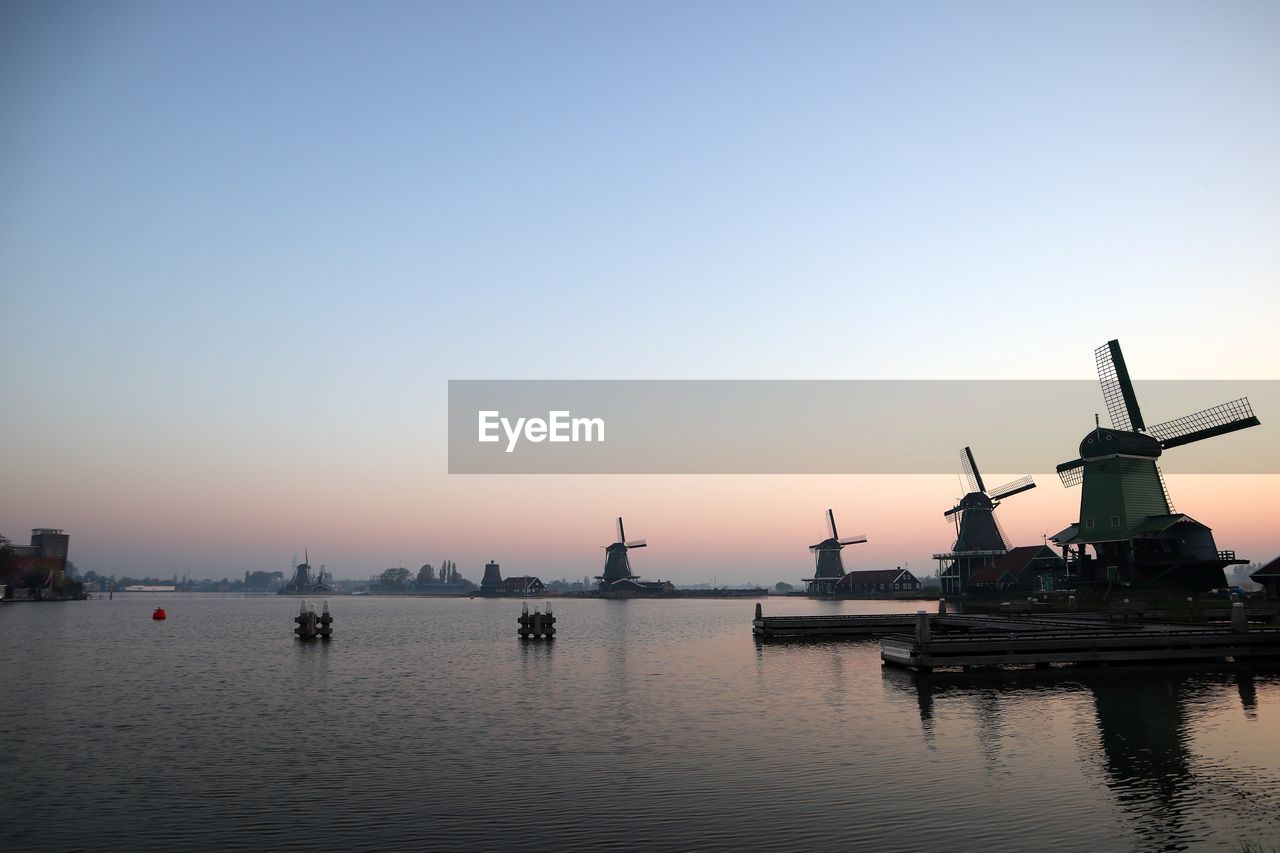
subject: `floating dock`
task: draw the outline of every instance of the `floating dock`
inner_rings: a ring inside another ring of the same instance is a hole
[[[1228,625],[1195,625],[1134,621],[1114,622],[1110,614],[1076,614],[1061,616],[1022,614],[969,615],[924,612],[910,614],[799,616],[765,617],[757,605],[752,634],[762,639],[796,639],[880,636],[884,664],[924,671],[950,666],[965,669],[1031,665],[1041,667],[1060,664],[1159,663],[1167,662],[1280,659],[1280,628],[1250,626],[1250,614],[1240,602],[1227,611]]]
[[[1201,661],[1280,659],[1280,628],[1256,628],[1243,632],[1232,628],[1170,627],[1164,630],[1118,630],[1108,626],[1099,629],[978,636],[952,635],[920,637],[916,634],[895,634],[881,638],[883,663],[923,671],[944,667],[979,668],[1018,665],[1048,666],[1054,664],[1151,663]]]
[[[758,604],[752,626],[754,636],[766,639],[790,639],[886,636],[914,630],[919,616],[915,613],[908,614],[764,616]],[[1032,632],[1073,629],[1097,625],[1105,617],[1085,614],[1044,616],[1027,614],[982,614],[968,615],[940,613],[928,616],[932,627],[954,631],[1013,631]],[[1141,626],[1131,625],[1128,630],[1137,630]]]
[[[1136,630],[1167,630],[1176,626],[1151,620],[1169,617],[1166,611],[1121,609],[1095,613],[1036,613],[1032,611],[1010,611],[986,614],[947,613],[944,599],[937,615],[928,615],[931,627],[942,632],[972,632],[979,631],[1019,633],[1110,628],[1117,631]],[[753,634],[760,639],[790,640],[836,638],[879,637],[915,631],[918,613],[764,616],[758,603],[752,625]],[[1246,622],[1263,625],[1280,620],[1280,614],[1275,607],[1244,608]],[[1233,618],[1232,607],[1202,611],[1201,616],[1207,620],[1226,622]],[[1191,628],[1213,627],[1202,625],[1182,625]]]

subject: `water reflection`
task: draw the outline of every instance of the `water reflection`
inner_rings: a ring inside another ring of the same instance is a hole
[[[1092,711],[1092,725],[1075,741],[1076,759],[1085,774],[1099,776],[1141,849],[1187,849],[1204,841],[1214,830],[1206,820],[1206,808],[1220,816],[1229,814],[1242,842],[1275,837],[1274,800],[1280,773],[1271,765],[1260,780],[1256,766],[1240,766],[1226,750],[1217,751],[1198,741],[1192,732],[1215,731],[1214,721],[1225,715],[1256,724],[1258,717],[1258,683],[1280,687],[1280,667],[1221,666],[1216,668],[1170,666],[1158,669],[1116,668],[913,673],[886,666],[882,675],[887,692],[915,699],[925,745],[934,749],[935,727],[951,711],[974,720],[975,736],[982,745],[988,772],[1000,766],[1000,749],[1011,736],[1005,729],[1030,713],[1062,713],[1050,704],[1055,697],[1084,697]],[[1273,740],[1275,731],[1255,734],[1265,742]],[[1045,756],[1048,763],[1063,756]]]

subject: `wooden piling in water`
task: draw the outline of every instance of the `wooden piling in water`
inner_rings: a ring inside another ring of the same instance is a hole
[[[533,613],[529,613],[527,603],[522,603],[522,612],[518,620],[519,626],[517,630],[518,636],[523,640],[539,639],[554,640],[556,630],[555,625],[556,619],[551,610],[551,605],[547,601],[545,613],[540,612],[536,606]]]
[[[310,605],[305,599],[301,601],[299,614],[295,619],[296,627],[294,632],[299,640],[314,640],[317,636],[317,620],[314,605]]]
[[[1237,597],[1233,595],[1233,602],[1231,610],[1231,625],[1234,632],[1241,633],[1247,633],[1249,629],[1248,619],[1243,602],[1240,602]]]
[[[321,614],[318,620],[318,632],[319,638],[323,641],[330,641],[332,637],[332,630],[333,618],[330,613],[328,600],[324,600]]]
[[[323,612],[317,615],[314,603],[309,604],[305,599],[300,602],[300,612],[294,620],[296,625],[294,633],[299,640],[310,641],[318,639],[325,641],[331,640],[333,629],[333,618],[329,610],[329,604],[327,600],[323,601]]]

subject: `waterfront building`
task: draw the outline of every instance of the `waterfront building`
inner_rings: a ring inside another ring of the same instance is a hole
[[[1250,579],[1260,584],[1264,587],[1268,599],[1275,600],[1280,599],[1280,557],[1278,557],[1250,575]]]
[[[546,593],[546,587],[538,577],[530,576],[511,577],[501,580],[499,587],[499,594],[515,596],[537,596]]]
[[[31,530],[30,546],[14,546],[11,579],[15,585],[36,574],[41,576],[41,587],[61,586],[65,579],[68,560],[69,536],[62,529],[50,528],[35,528]]]
[[[528,575],[505,578],[501,576],[499,564],[494,561],[486,563],[484,575],[481,582],[480,591],[481,595],[502,596],[532,596],[541,595],[546,592],[546,585],[537,577]]]
[[[973,592],[1002,592],[1014,590],[1028,592],[1046,592],[1065,588],[1067,579],[1067,566],[1063,557],[1045,544],[1028,546],[1019,546],[994,559],[990,565],[976,570],[970,575],[968,589]]]
[[[901,596],[919,592],[922,587],[921,582],[908,570],[898,567],[894,569],[853,571],[846,574],[834,585],[832,594],[836,597],[864,597],[868,598]]]

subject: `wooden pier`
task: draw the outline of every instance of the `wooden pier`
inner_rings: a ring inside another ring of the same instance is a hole
[[[915,613],[888,614],[773,616],[763,616],[761,604],[757,604],[752,626],[753,634],[759,638],[784,640],[850,637],[877,637],[914,630],[919,616]],[[945,613],[945,604],[939,607],[943,612],[927,616],[932,627],[952,631],[1007,631],[1034,632],[1072,629],[1096,625],[1104,617],[1085,614],[1076,615],[988,614],[963,615]],[[1127,623],[1119,630],[1138,630],[1141,626]]]
[[[1134,625],[1080,624],[1067,628],[1033,631],[984,631],[968,634],[933,634],[928,614],[919,611],[913,634],[893,634],[881,638],[883,663],[927,672],[939,667],[980,668],[1027,665],[1043,668],[1055,664],[1165,663],[1169,662],[1280,659],[1280,628],[1251,628],[1243,604],[1233,605],[1230,626],[1218,627],[1145,623]]]
[[[940,667],[977,668],[1029,665],[1043,667],[1058,664],[1162,663],[1167,662],[1280,659],[1280,628],[1250,625],[1251,615],[1240,602],[1223,612],[1231,620],[1225,625],[1198,625],[1129,620],[1117,623],[1109,613],[1052,615],[1020,614],[969,615],[938,613],[893,614],[765,617],[757,604],[752,633],[758,638],[784,640],[853,637],[881,637],[883,663],[926,672]]]

